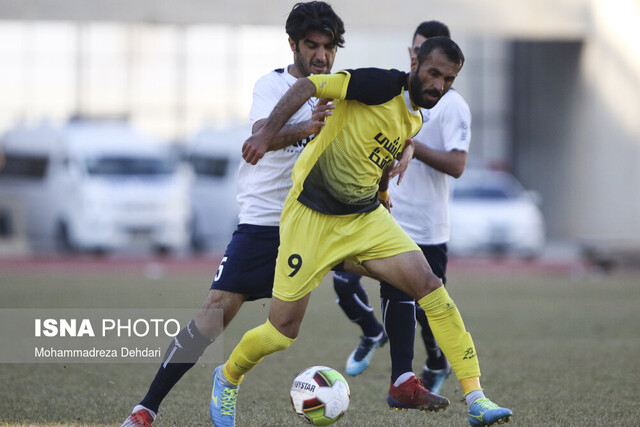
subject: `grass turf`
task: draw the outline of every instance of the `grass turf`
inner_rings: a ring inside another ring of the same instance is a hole
[[[640,422],[638,353],[640,348],[638,297],[640,290],[636,272],[602,276],[507,272],[451,269],[447,286],[475,340],[483,374],[482,383],[489,398],[514,410],[513,426],[636,425]],[[157,369],[157,364],[0,364],[0,426],[60,426],[75,425],[118,426],[143,396]],[[6,269],[0,272],[1,308],[155,308],[160,307],[193,308],[195,312],[205,295],[217,263],[196,268],[174,269],[157,263],[125,268],[65,268],[52,264],[42,268]],[[298,339],[288,351],[269,357],[247,376],[240,389],[237,422],[239,426],[301,426],[290,406],[287,389],[299,370],[321,363],[343,371],[346,358],[359,340],[360,330],[348,321],[336,304],[331,282],[327,278],[314,293]],[[389,411],[385,401],[389,383],[390,363],[387,346],[377,352],[368,371],[358,377],[347,377],[352,392],[350,408],[338,426],[459,426],[468,424],[460,387],[452,376],[442,391],[453,402],[448,410],[435,414]],[[154,426],[211,426],[208,413],[211,373],[215,365],[197,364],[169,394]],[[226,356],[246,330],[263,322],[268,312],[268,299],[246,304],[223,336]],[[373,307],[379,312],[377,283],[365,280]],[[419,373],[425,356],[424,346],[417,340],[414,370]]]

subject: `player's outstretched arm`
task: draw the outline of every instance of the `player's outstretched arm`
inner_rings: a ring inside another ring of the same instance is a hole
[[[273,110],[262,127],[245,141],[242,151],[244,160],[250,164],[254,165],[263,157],[265,152],[270,150],[273,143],[277,141],[276,137],[278,133],[293,114],[306,102],[315,95],[316,89],[315,85],[308,78],[300,78],[294,84],[283,96]]]

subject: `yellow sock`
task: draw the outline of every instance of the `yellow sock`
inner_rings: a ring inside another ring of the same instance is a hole
[[[243,376],[244,375],[236,376],[228,367],[228,361],[223,367],[222,371],[227,381],[233,385],[238,385],[242,382]]]
[[[461,316],[455,304],[443,285],[436,290],[422,298],[418,302],[425,312],[434,336],[453,368],[458,380],[469,379],[480,377],[480,370],[478,360],[472,338],[466,330]]]
[[[482,386],[481,388],[480,383],[479,377],[473,377],[471,378],[467,378],[460,380],[463,390],[463,395],[466,395],[465,396],[469,393],[473,391],[480,390],[482,390]]]
[[[233,384],[239,384],[244,374],[260,363],[265,356],[287,348],[296,340],[282,334],[267,320],[265,323],[245,333],[238,345],[234,349],[224,367],[223,371],[227,380]]]

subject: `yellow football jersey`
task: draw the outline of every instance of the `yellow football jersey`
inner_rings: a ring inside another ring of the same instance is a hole
[[[406,139],[414,136],[420,130],[423,121],[420,109],[412,104],[408,92],[408,74],[397,70],[387,70],[371,68],[345,70],[329,75],[313,75],[308,77],[316,86],[316,98],[333,98],[335,109],[318,136],[308,144],[297,161],[293,171],[293,195],[303,204],[319,212],[332,215],[340,215],[372,211],[379,204],[377,196],[378,185],[384,168],[391,164],[404,147]]]

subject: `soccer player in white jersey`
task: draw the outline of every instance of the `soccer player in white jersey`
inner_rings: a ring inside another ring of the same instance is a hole
[[[238,172],[238,184],[239,224],[227,248],[204,303],[194,319],[175,338],[167,350],[164,362],[160,367],[145,396],[121,426],[151,426],[163,399],[184,374],[192,367],[208,346],[231,321],[245,301],[271,297],[279,239],[279,225],[281,210],[292,183],[291,176],[293,166],[304,147],[324,125],[324,120],[334,107],[326,101],[312,98],[297,111],[277,135],[276,141],[257,166],[242,162]],[[329,4],[320,0],[295,4],[287,19],[285,26],[293,56],[294,63],[284,68],[271,71],[255,83],[250,117],[253,133],[257,132],[281,97],[299,78],[315,74],[330,73],[338,48],[344,45],[344,24]],[[216,323],[215,309],[223,309],[223,326]]]
[[[415,154],[400,186],[391,183],[389,190],[393,217],[419,246],[435,274],[446,284],[447,244],[450,235],[449,212],[450,177],[457,178],[463,173],[470,141],[471,114],[467,104],[460,94],[451,87],[433,108],[424,111],[424,121],[421,131],[414,137]],[[420,409],[423,405],[421,394],[415,392],[417,380],[412,370],[416,316],[422,328],[422,336],[428,355],[422,374],[423,385],[433,393],[440,394],[444,382],[451,372],[451,368],[434,338],[423,310],[407,295],[385,282],[381,282],[380,292],[384,326],[389,339],[392,365],[391,383],[387,402],[393,408]],[[387,338],[382,335],[367,334],[368,330],[374,330],[378,323],[372,309],[368,305],[366,292],[360,282],[360,275],[336,272],[334,276],[334,284],[339,304],[347,316],[361,326],[363,335],[360,343],[347,359],[346,372],[351,375],[358,375],[367,368],[375,349]],[[439,36],[450,37],[449,29],[444,23],[437,21],[421,22],[415,31],[409,53],[411,58],[415,57],[421,45],[426,39]]]

